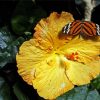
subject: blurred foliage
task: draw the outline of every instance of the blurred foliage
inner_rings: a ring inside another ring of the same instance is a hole
[[[100,75],[95,79],[91,82],[91,84],[92,88],[97,89],[100,91]]]
[[[0,68],[4,67],[7,63],[9,63],[14,62],[16,57],[16,53],[18,52],[18,48],[24,40],[24,38],[22,37],[15,38],[9,31],[7,28],[8,27],[2,27],[4,28],[0,29]]]
[[[57,98],[56,100],[100,100],[100,96],[97,90],[90,90],[88,86],[89,85],[85,85],[85,86],[76,87],[72,90],[71,90],[63,95]]]
[[[11,95],[10,88],[6,81],[1,77],[0,78],[0,100],[13,100]]]
[[[20,88],[18,81],[17,83],[15,83],[14,87],[13,85],[14,94],[17,96],[18,100],[29,100],[28,96],[24,94]]]
[[[6,3],[5,0],[3,2],[4,7],[3,7],[1,2],[0,0],[0,5],[2,6],[0,10],[2,12],[4,10],[4,15],[3,13],[0,13],[1,17],[0,15],[0,100],[44,100],[43,98],[39,97],[34,89],[23,81],[20,77],[17,72],[16,61],[16,55],[18,52],[20,45],[26,40],[30,39],[32,36],[34,32],[34,28],[37,22],[42,18],[46,17],[49,13],[53,11],[57,11],[59,12],[63,10],[71,12],[74,16],[74,18],[79,19],[83,18],[82,17],[82,15],[78,15],[79,13],[75,11],[76,8],[74,0],[63,0],[63,2],[60,1],[62,0],[55,0],[55,2],[53,2],[54,0],[11,0]],[[91,82],[91,84],[83,86],[77,87],[76,87],[68,92],[58,97],[56,100],[100,100],[100,76],[99,76]],[[100,20],[100,18],[99,17],[94,20]],[[11,10],[10,8],[10,3],[11,4]],[[6,9],[5,11],[4,8],[5,7],[7,8]],[[74,7],[69,7],[72,5]],[[15,9],[12,10],[12,7],[13,8]],[[94,13],[94,17],[96,17],[95,15]],[[6,7],[5,5],[6,5],[8,6]],[[3,22],[4,20],[4,24]]]
[[[21,35],[25,34],[26,31],[30,31],[33,30],[34,27],[38,21],[42,18],[46,17],[46,12],[43,10],[44,9],[39,6],[36,6],[34,2],[31,1],[33,0],[26,0],[28,1],[22,0],[18,3],[18,4],[16,8],[11,21],[12,27],[13,30],[16,34]]]

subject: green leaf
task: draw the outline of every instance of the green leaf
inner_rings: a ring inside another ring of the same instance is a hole
[[[68,92],[58,97],[56,100],[100,100],[100,96],[97,90],[89,90],[89,88],[86,84],[85,86],[76,87],[72,90],[71,90]]]
[[[100,96],[97,90],[93,90],[89,92],[87,96],[86,100],[100,100]]]
[[[100,75],[95,79],[91,82],[91,84],[92,88],[96,89],[100,89]]]
[[[0,100],[13,100],[11,95],[10,88],[6,82],[1,76],[0,79]]]
[[[24,40],[24,38],[22,37],[20,37],[16,39],[15,38],[9,31],[5,26],[4,28],[0,29],[0,68],[3,68],[7,63],[11,63],[15,61],[16,55],[16,54],[18,51],[19,46],[21,45]]]
[[[27,35],[23,33],[28,32],[32,31],[37,22],[42,18],[46,17],[46,12],[40,7],[35,5],[32,1],[33,0],[26,0],[28,1],[20,0],[20,1],[17,6],[14,13],[11,21],[12,29],[16,34],[21,35]]]
[[[0,50],[6,48],[8,43],[10,44],[13,39],[14,38],[8,30],[7,27],[2,27],[4,28],[0,29]]]
[[[29,100],[28,96],[26,94],[25,96],[25,92],[24,94],[20,88],[19,83],[16,83],[13,87],[14,94],[15,94],[18,100]]]

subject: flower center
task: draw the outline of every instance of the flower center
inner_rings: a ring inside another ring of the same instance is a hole
[[[69,55],[65,55],[66,58],[70,60],[75,60],[73,61],[78,60],[79,56],[78,58],[78,52],[74,52],[76,53],[72,53]]]

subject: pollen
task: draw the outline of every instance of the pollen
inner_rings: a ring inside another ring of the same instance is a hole
[[[74,52],[76,53],[71,53],[70,55],[66,55],[66,58],[70,60],[74,60],[72,61],[78,60],[79,56],[78,58],[78,52]]]

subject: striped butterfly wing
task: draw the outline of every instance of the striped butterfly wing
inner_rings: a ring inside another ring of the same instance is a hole
[[[77,21],[72,22],[70,29],[70,30],[69,34],[71,35],[75,35],[73,36],[80,34],[82,31],[82,24],[80,20],[75,20]]]
[[[82,28],[82,32],[87,35],[90,36],[96,36],[97,34],[97,27],[95,23],[87,21],[83,21]]]
[[[99,25],[92,22],[86,21],[77,20],[73,21],[73,22],[66,25],[65,26],[63,29],[63,33],[67,34],[68,35],[73,35],[74,36],[80,34],[78,35],[82,35],[93,36],[100,35],[100,29]]]
[[[79,20],[75,20],[77,21],[73,21],[73,22],[68,24],[64,26],[63,31],[64,34],[71,35],[75,35],[80,34],[81,30],[81,21]]]

